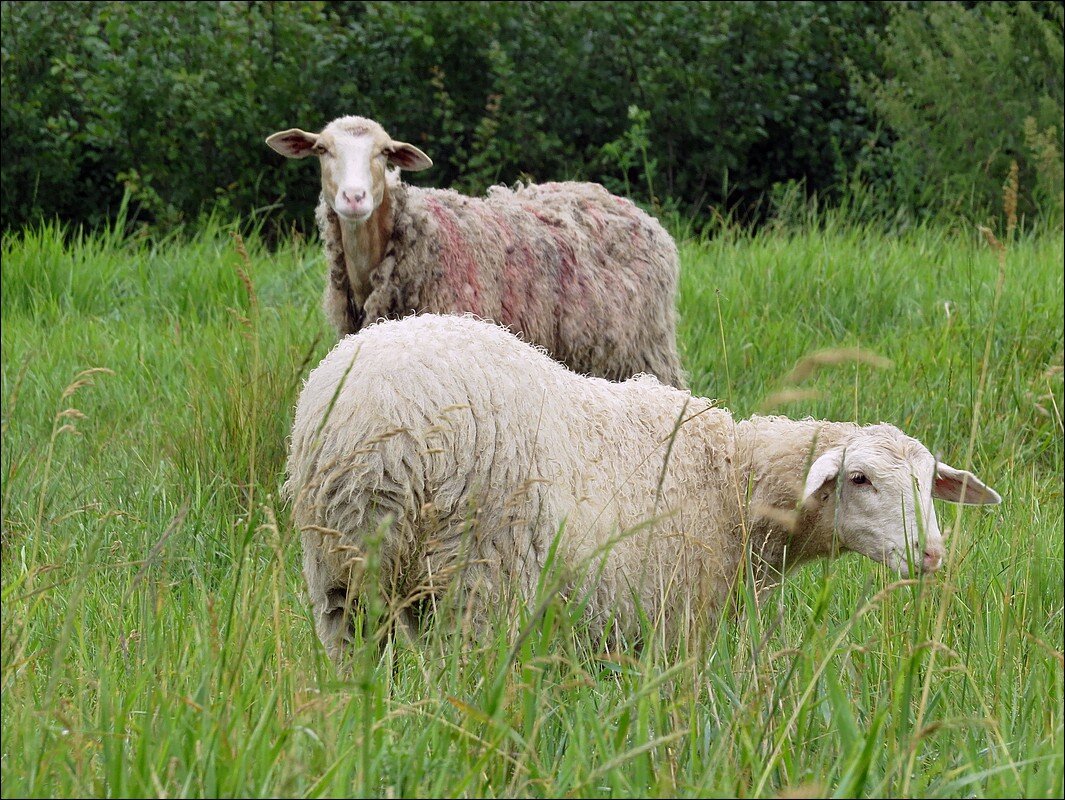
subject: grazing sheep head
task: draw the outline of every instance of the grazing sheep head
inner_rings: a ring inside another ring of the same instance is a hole
[[[1000,503],[1000,496],[971,473],[937,461],[920,442],[903,434],[893,426],[884,424],[861,428],[844,444],[831,448],[812,463],[803,489],[803,505],[817,510],[817,524],[823,537],[831,536],[839,550],[857,552],[886,565],[903,575],[938,570],[944,557],[944,546],[932,499],[976,505]]]
[[[432,160],[416,146],[393,140],[378,123],[361,117],[347,116],[333,121],[318,134],[309,133],[299,129],[290,129],[272,134],[265,142],[277,152],[289,158],[303,158],[313,154],[320,158],[323,194],[328,205],[345,221],[365,222],[381,203],[385,189],[386,163],[405,170],[418,171],[432,166]]]

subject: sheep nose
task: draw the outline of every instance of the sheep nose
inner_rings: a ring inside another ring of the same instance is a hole
[[[353,205],[361,203],[366,198],[366,190],[343,190],[341,193],[344,200]]]
[[[923,571],[928,572],[936,571],[941,566],[944,554],[944,550],[940,547],[939,546],[928,547],[924,550],[923,565]]]

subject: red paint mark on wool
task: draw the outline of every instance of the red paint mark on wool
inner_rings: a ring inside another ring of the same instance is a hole
[[[466,310],[479,315],[483,313],[481,308],[479,275],[476,260],[452,210],[446,207],[434,198],[428,197],[426,203],[438,226],[442,237],[440,252],[441,265],[443,269],[445,282],[458,297],[466,301]]]
[[[510,225],[502,224],[504,250],[506,254],[503,269],[503,291],[498,303],[503,313],[503,319],[506,324],[520,324],[523,316],[522,312],[528,308],[528,294],[534,271],[533,252],[523,240],[515,241]]]
[[[558,295],[560,300],[555,309],[556,318],[578,314],[588,308],[588,288],[584,280],[586,276],[577,269],[576,256],[573,248],[564,231],[556,227],[550,227],[550,233],[554,240],[558,259]]]
[[[585,218],[593,224],[595,235],[602,235],[606,228],[606,222],[601,209],[596,203],[584,202],[581,205],[581,211]]]
[[[501,308],[503,320],[508,324],[515,324],[522,330],[526,330],[529,314],[535,314],[536,302],[536,283],[538,268],[535,252],[529,245],[525,237],[515,237],[510,227],[503,223],[503,242],[505,242],[505,265],[503,275],[501,298]]]
[[[554,314],[557,321],[565,317],[581,316],[591,311],[593,290],[589,283],[589,272],[578,264],[571,233],[558,217],[535,206],[525,206],[527,210],[542,224],[544,235],[550,236],[554,246],[557,269],[555,277],[557,286]],[[581,212],[595,222],[601,232],[605,231],[605,221],[600,214],[592,210],[593,203],[581,203]]]
[[[630,232],[630,239],[635,249],[644,249],[646,242],[646,238],[641,224],[637,221],[633,221],[629,226]]]
[[[645,247],[647,243],[646,233],[640,220],[637,215],[638,209],[631,201],[626,198],[614,196],[614,200],[619,209],[628,219],[627,226],[630,240],[636,248],[641,249]]]

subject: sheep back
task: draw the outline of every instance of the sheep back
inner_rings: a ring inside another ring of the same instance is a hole
[[[528,341],[540,344],[572,370],[619,381],[645,371],[674,386],[684,382],[675,345],[676,314],[675,305],[679,266],[676,244],[660,224],[627,199],[616,197],[595,183],[550,183],[509,188],[494,186],[485,198],[471,198],[450,190],[421,189],[396,182],[392,187],[395,212],[391,251],[371,277],[372,291],[364,306],[366,320],[396,319],[413,312],[449,314],[469,312],[506,326]]]

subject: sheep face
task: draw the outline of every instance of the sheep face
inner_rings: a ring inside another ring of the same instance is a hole
[[[377,122],[363,118],[350,116],[334,120],[319,134],[308,133],[299,129],[291,129],[273,134],[265,140],[271,148],[288,158],[302,158],[316,154],[320,160],[323,196],[330,207],[344,220],[357,223],[365,222],[381,204],[386,188],[386,167],[390,164],[399,168],[414,171],[425,169],[432,165],[431,159],[413,145],[393,140]]]
[[[832,448],[815,460],[809,471],[803,493],[804,505],[819,506],[817,518],[821,533],[840,550],[857,552],[886,565],[902,575],[936,571],[942,565],[945,549],[932,498],[968,504],[991,504],[1000,502],[1000,496],[971,473],[938,462],[922,444],[887,424],[863,429],[846,444]]]

